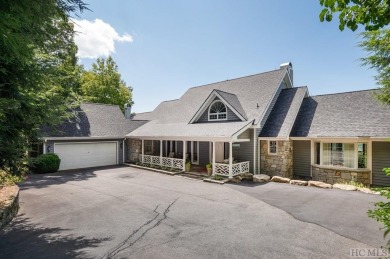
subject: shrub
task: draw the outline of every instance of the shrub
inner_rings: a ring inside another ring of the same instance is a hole
[[[14,185],[14,184],[22,182],[24,179],[24,178],[23,174],[17,175],[12,174],[4,170],[0,169],[0,186],[5,185]]]
[[[61,161],[57,154],[49,153],[50,154],[45,154],[41,155],[36,158],[32,158],[30,161],[30,166],[31,170],[35,173],[53,173],[58,171],[60,164]]]

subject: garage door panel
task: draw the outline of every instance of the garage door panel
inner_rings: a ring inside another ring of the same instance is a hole
[[[80,168],[85,168],[90,167],[112,165],[117,164],[117,142],[101,142],[99,143],[69,143],[63,144],[55,143],[55,153],[57,153],[61,159],[60,170],[64,170]]]

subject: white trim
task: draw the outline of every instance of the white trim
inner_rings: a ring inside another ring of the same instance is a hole
[[[261,116],[260,117],[259,121],[257,125],[261,128],[265,125],[261,125],[262,121],[265,119],[264,124],[266,120],[266,119],[264,117],[270,107],[271,104],[275,97],[277,92],[278,92],[280,87],[281,87],[281,84],[284,80],[285,76],[287,72],[287,70],[285,70],[285,73],[279,82],[277,89],[274,92],[272,97],[269,101],[266,108],[263,112]],[[280,90],[282,90],[281,88]]]
[[[372,153],[373,149],[372,148],[372,141],[368,141],[370,142],[367,142],[367,168],[371,170],[370,177],[370,186],[372,183],[372,177],[373,173],[372,166],[372,162],[373,158]]]
[[[190,124],[198,120],[203,113],[209,108],[215,97],[217,97],[229,108],[243,121],[246,121],[246,119],[233,107],[214,89],[210,94],[202,105],[191,119],[189,123]]]
[[[245,131],[250,128],[252,128],[253,124],[253,121],[250,122],[239,130],[232,135],[232,137],[234,141],[239,140],[238,137],[240,135]],[[230,141],[225,141],[227,142],[231,141],[229,140]]]
[[[303,97],[300,101],[298,108],[299,106],[299,108],[303,106],[302,105],[304,99],[306,95],[307,92],[308,94],[308,90],[306,86],[303,87],[306,89],[305,93]],[[300,109],[297,109],[292,121],[295,122]],[[289,136],[294,125],[294,123],[291,123],[288,131],[288,136]]]
[[[232,141],[235,143],[246,142],[250,142],[250,139],[236,139]]]
[[[49,140],[53,141],[60,140],[66,141],[83,140],[97,140],[104,139],[102,140],[122,139],[125,137],[123,136],[117,136],[115,137],[48,137],[42,138],[46,141]]]
[[[228,120],[228,118],[227,105],[221,100],[215,100],[209,105],[208,112],[208,121],[224,121]],[[210,114],[211,116],[210,111],[212,106],[216,103],[218,103],[218,102],[224,105],[225,107],[226,112],[218,112],[214,114],[214,113],[211,115],[215,115],[218,117],[215,119],[210,119]],[[225,118],[219,119],[219,115],[221,114],[221,115],[225,115]]]
[[[200,157],[199,150],[199,141],[191,141],[191,163],[194,164],[199,165],[199,155]],[[194,142],[196,142],[197,146],[197,151],[196,149],[197,153],[196,151],[197,155],[197,160],[198,161],[194,162]]]
[[[278,141],[276,140],[268,140],[268,144],[267,148],[268,152],[268,155],[277,155],[278,153]],[[270,150],[271,146],[270,143],[271,141],[275,142],[276,147],[274,148],[276,148],[275,153],[271,153]]]
[[[256,129],[253,129],[253,174],[256,174],[256,145],[257,141],[256,134]]]
[[[195,137],[187,136],[189,137],[179,136],[157,136],[153,137],[149,136],[139,136],[135,137],[130,137],[128,138],[135,139],[154,140],[164,140],[169,141],[173,139],[177,141],[181,141],[185,140],[190,141],[214,141],[214,140],[218,142],[228,142],[233,139],[232,138],[231,136],[221,137],[216,136],[214,137]]]
[[[106,143],[115,143],[116,145],[116,163],[118,166],[119,162],[119,144],[118,146],[119,141],[102,141],[96,142],[93,141],[89,142],[69,142],[53,143],[53,153],[55,153],[56,145],[62,145],[79,144],[89,144]]]
[[[213,152],[212,157],[212,173],[214,176],[215,172],[215,168],[216,169],[215,165],[216,161],[215,143],[217,142],[213,141],[212,144],[213,142],[213,148],[212,152],[213,150],[212,154]]]
[[[125,160],[125,139],[123,139],[122,142],[122,160],[123,158],[122,163],[123,163],[127,162]]]
[[[257,139],[256,142],[257,140],[258,148],[258,173],[261,174],[261,144],[260,140]]]
[[[46,154],[46,142],[44,142],[43,145],[43,154]]]

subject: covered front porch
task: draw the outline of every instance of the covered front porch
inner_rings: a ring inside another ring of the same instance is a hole
[[[141,145],[138,155],[139,160],[142,164],[158,166],[164,168],[174,169],[184,171],[191,171],[191,167],[186,169],[186,162],[188,168],[189,164],[194,167],[206,167],[206,164],[212,164],[212,174],[231,178],[238,175],[249,172],[250,166],[250,162],[245,160],[240,149],[240,141],[235,142],[217,141],[189,140],[183,140],[144,139],[139,139]]]

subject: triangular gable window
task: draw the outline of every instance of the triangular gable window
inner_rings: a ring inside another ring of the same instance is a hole
[[[208,115],[209,121],[227,120],[227,108],[225,104],[219,100],[215,100],[210,106]]]

